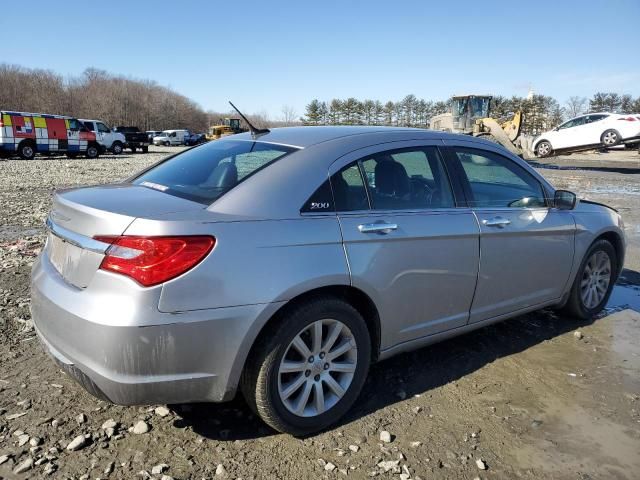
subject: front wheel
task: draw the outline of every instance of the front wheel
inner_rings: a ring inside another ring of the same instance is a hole
[[[123,146],[121,142],[114,142],[111,148],[112,153],[115,155],[120,155],[123,151]]]
[[[585,256],[573,284],[565,310],[569,314],[578,318],[587,319],[592,317],[601,311],[607,303],[615,282],[618,269],[617,256],[615,250],[608,240],[599,240],[590,247]]]
[[[544,140],[539,143],[536,147],[535,152],[536,156],[543,158],[548,156],[551,155],[552,151],[552,147],[549,141]]]
[[[276,430],[300,436],[319,431],[338,421],[349,409],[358,397],[368,372],[371,354],[370,338],[366,324],[359,312],[346,302],[333,297],[318,297],[289,311],[269,334],[262,339],[248,360],[241,383],[243,393],[250,407],[269,425]]]
[[[169,146],[172,144],[168,141],[165,141],[167,142],[164,142],[164,146],[170,147]]]
[[[610,129],[604,132],[601,137],[601,142],[603,146],[607,147],[611,147],[615,146],[619,144],[621,140],[621,136],[616,130]]]

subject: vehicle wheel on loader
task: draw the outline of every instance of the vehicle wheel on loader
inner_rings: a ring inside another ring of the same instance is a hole
[[[542,158],[550,156],[553,150],[551,145],[549,141],[543,140],[545,141],[540,142],[536,147],[535,153],[537,157],[541,157]]]
[[[604,147],[610,147],[615,146],[619,144],[621,140],[621,136],[617,131],[613,129],[609,129],[604,132],[601,137],[601,142]]]

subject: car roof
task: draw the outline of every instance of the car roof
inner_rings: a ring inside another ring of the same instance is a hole
[[[286,145],[301,148],[305,148],[324,142],[367,134],[394,134],[405,133],[415,135],[425,139],[442,139],[451,137],[451,135],[444,132],[414,128],[373,126],[303,126],[299,127],[291,127],[273,128],[268,133],[259,135],[254,137],[249,133],[238,134],[228,138]]]

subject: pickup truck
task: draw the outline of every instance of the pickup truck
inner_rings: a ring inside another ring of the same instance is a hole
[[[129,148],[133,154],[139,148],[143,151],[141,152],[147,153],[150,142],[149,141],[147,133],[140,131],[138,127],[128,126],[117,126],[114,131],[121,133],[125,136],[125,148]]]

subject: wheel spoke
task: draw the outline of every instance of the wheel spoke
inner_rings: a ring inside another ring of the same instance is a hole
[[[330,367],[330,371],[344,373],[350,373],[355,371],[356,365],[353,363],[348,363],[341,362],[337,363],[332,363]]]
[[[327,338],[322,346],[322,350],[328,353],[335,343],[342,330],[342,324],[336,321],[330,328]]]
[[[300,336],[301,335],[297,335],[292,342],[292,346],[305,358],[307,358],[311,356],[311,352],[308,347],[304,341]]]
[[[322,339],[323,321],[318,321],[313,324],[311,336],[312,336],[312,353],[317,354],[320,352],[322,344]]]
[[[325,411],[325,407],[324,392],[322,382],[315,382],[314,386],[315,406],[317,414],[321,414]]]
[[[342,387],[334,378],[329,375],[325,378],[325,381],[328,387],[340,398],[344,395],[345,391]]]
[[[307,367],[307,362],[301,362],[283,361],[280,368],[280,373],[288,373],[303,372]]]
[[[299,415],[303,413],[305,408],[307,405],[311,391],[312,387],[312,383],[307,381],[305,384],[304,388],[299,397],[295,408],[295,412]]]
[[[351,340],[352,339],[347,338],[333,350],[327,353],[327,359],[332,360],[339,357],[350,350],[353,346]]]
[[[296,379],[283,390],[281,391],[281,395],[283,399],[287,399],[300,388],[301,385],[306,382],[306,377],[301,373]]]

